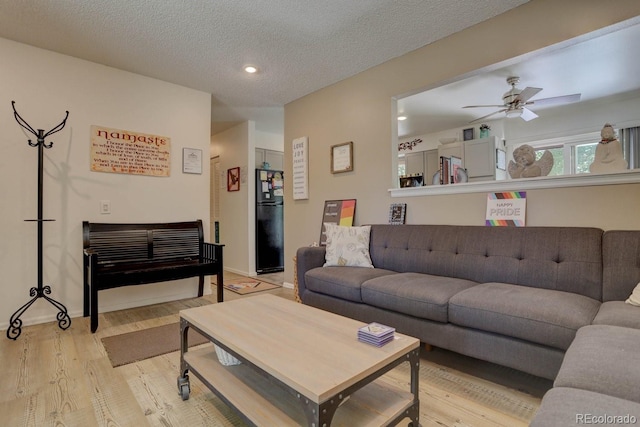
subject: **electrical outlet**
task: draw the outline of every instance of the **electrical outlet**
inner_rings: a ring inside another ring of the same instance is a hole
[[[100,213],[103,214],[109,214],[111,213],[111,209],[110,200],[101,200],[100,203]]]

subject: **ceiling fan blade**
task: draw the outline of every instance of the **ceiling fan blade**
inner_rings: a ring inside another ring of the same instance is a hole
[[[567,103],[576,102],[580,100],[582,94],[570,94],[572,95],[567,95],[540,99],[527,102],[526,105],[532,105],[541,106],[550,105],[558,103]]]
[[[498,108],[502,108],[506,106],[504,105],[471,105],[469,106],[464,106],[461,108],[472,108],[487,107]]]
[[[496,114],[501,113],[506,111],[506,109],[501,109],[503,110],[496,111],[492,113],[479,118],[475,119],[468,123],[472,123],[480,121]]]
[[[522,113],[520,117],[525,121],[527,121],[527,122],[536,118],[539,117],[539,116],[530,110],[526,108],[522,108]]]
[[[527,101],[532,97],[534,96],[542,90],[542,88],[528,87],[527,87],[519,93],[514,100],[514,102],[517,101],[523,103]]]

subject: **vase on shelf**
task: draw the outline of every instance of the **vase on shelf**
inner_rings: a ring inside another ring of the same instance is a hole
[[[479,138],[485,138],[489,137],[489,130],[487,129],[480,129]]]

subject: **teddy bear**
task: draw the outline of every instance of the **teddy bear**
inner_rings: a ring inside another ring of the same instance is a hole
[[[535,150],[529,145],[524,144],[514,150],[513,155],[515,162],[511,160],[508,166],[508,171],[512,179],[522,178],[526,178],[544,176],[548,175],[552,168],[554,163],[553,156],[550,151],[545,150],[541,158],[536,161],[536,157]]]

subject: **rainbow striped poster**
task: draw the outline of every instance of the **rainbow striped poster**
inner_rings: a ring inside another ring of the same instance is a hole
[[[499,193],[488,193],[486,216],[486,226],[525,226],[526,202],[526,192],[503,192]]]
[[[325,223],[331,223],[343,226],[352,226],[354,221],[356,204],[356,199],[347,199],[345,200],[329,200],[325,201],[322,222],[320,238],[320,246],[326,245],[326,236]]]

